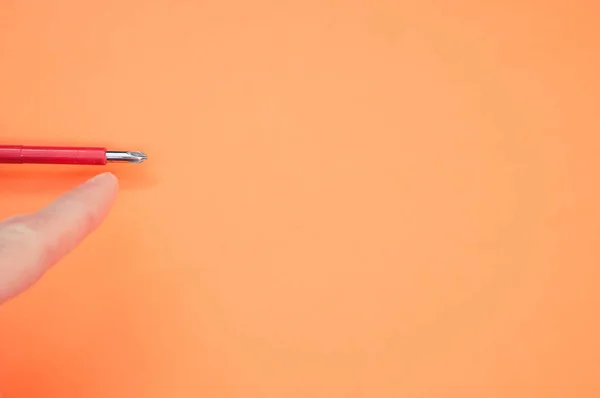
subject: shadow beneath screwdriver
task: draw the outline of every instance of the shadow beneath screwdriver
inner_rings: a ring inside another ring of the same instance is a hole
[[[72,188],[101,173],[111,172],[117,176],[121,189],[147,189],[155,185],[156,181],[149,168],[143,165],[115,164],[102,167],[92,166],[46,165],[0,165],[0,192],[21,193],[62,192]]]

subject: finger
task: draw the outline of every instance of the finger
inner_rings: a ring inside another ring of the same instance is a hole
[[[0,223],[0,303],[24,290],[37,280],[49,268],[76,246],[104,220],[114,201],[118,188],[117,178],[108,172],[95,177],[64,195],[51,204],[34,214],[14,217]]]

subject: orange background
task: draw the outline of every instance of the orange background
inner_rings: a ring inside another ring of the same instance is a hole
[[[594,397],[600,396],[600,203],[599,178],[600,47],[597,24],[598,6],[590,1],[302,1],[150,1],[4,0],[0,6],[0,135],[3,143],[96,145],[146,151],[151,158],[145,165],[110,167],[121,179],[122,191],[113,213],[104,226],[30,291],[0,309],[0,393],[5,397]],[[96,168],[5,166],[0,168],[0,217],[31,211],[100,170]]]

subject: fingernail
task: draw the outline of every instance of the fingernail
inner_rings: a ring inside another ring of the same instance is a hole
[[[105,172],[95,176],[87,181],[86,184],[95,183],[97,183],[105,180],[109,180],[111,179],[117,181],[116,177],[113,173],[109,172]]]

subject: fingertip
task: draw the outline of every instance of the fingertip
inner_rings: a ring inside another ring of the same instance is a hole
[[[110,172],[106,172],[93,177],[78,187],[75,188],[68,196],[74,196],[83,200],[90,201],[89,195],[93,195],[91,202],[102,203],[113,202],[119,189],[119,182],[116,176]]]
[[[117,189],[119,185],[119,181],[115,174],[108,172],[103,173],[99,174],[87,181],[88,184],[98,184]]]
[[[79,243],[103,221],[115,202],[118,190],[118,181],[115,175],[111,173],[102,173],[92,178],[59,198],[30,217],[31,221],[38,224],[38,231],[45,238],[55,255],[50,257],[58,258],[67,253]]]

